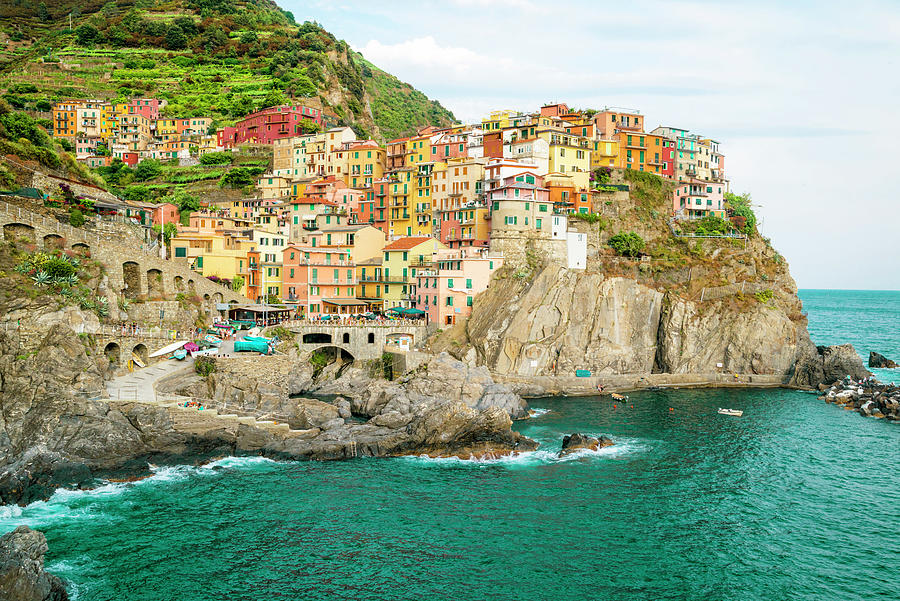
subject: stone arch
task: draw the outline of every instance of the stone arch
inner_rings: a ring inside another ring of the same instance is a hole
[[[104,355],[109,359],[109,366],[114,368],[119,365],[121,357],[121,349],[118,343],[114,342],[109,342],[104,348]]]
[[[147,271],[148,293],[151,298],[159,298],[164,296],[164,288],[162,271],[158,269],[152,268]]]
[[[342,334],[342,343],[345,344],[349,344],[350,342],[350,336],[349,332],[346,332]]]
[[[174,287],[176,292],[184,292],[184,280],[182,276],[175,275],[174,280]]]
[[[85,257],[89,257],[91,253],[90,247],[88,244],[81,242],[72,245],[72,251],[77,255]]]
[[[340,345],[322,345],[312,350],[312,353],[319,353],[326,352],[331,355],[331,359],[330,363],[337,361],[344,364],[349,364],[355,361],[355,357],[350,350]]]
[[[33,243],[35,242],[35,229],[31,225],[19,223],[8,223],[3,226],[3,234],[6,241],[14,242],[19,239],[25,239]]]
[[[207,293],[203,295],[203,300],[207,302],[211,301],[210,300],[210,295]]]
[[[221,303],[224,301],[224,297],[222,293],[218,292],[217,292],[213,294],[213,301],[216,303]]]
[[[65,239],[60,235],[51,233],[44,236],[43,239],[44,248],[49,250],[50,249],[61,249],[65,247]]]
[[[127,261],[122,264],[123,276],[123,281],[125,286],[123,291],[126,298],[133,299],[138,298],[142,293],[140,265],[136,262],[132,261]]]
[[[149,361],[149,351],[146,345],[142,343],[137,343],[132,349],[131,353],[136,356],[146,365]]]
[[[374,344],[375,342],[375,336],[374,332],[369,332],[367,336],[367,343],[370,344]]]
[[[331,334],[323,333],[308,333],[303,335],[302,340],[303,344],[328,344],[332,343],[332,338]]]

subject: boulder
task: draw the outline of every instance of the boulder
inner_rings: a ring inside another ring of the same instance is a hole
[[[579,433],[572,433],[574,434],[564,436],[562,443],[562,448],[559,454],[559,458],[580,450],[588,450],[595,451],[601,448],[614,445],[613,441],[609,438],[605,436],[601,436],[598,438]]]
[[[61,579],[44,571],[44,556],[48,549],[46,539],[43,533],[33,530],[26,526],[19,526],[15,530],[0,537],[0,599],[20,601],[67,601],[69,598]]]
[[[872,375],[865,368],[860,357],[851,343],[831,346],[818,347],[819,352],[823,359],[824,382],[831,382],[839,381],[848,375],[854,380],[860,380]]]
[[[870,352],[868,363],[868,368],[897,368],[898,364],[892,360],[888,359],[884,356],[876,352]]]

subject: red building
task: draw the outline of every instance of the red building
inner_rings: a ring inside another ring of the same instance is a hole
[[[305,134],[303,122],[311,122],[320,127],[324,127],[324,120],[322,112],[317,109],[300,105],[282,105],[267,108],[249,115],[242,120],[236,123],[234,127],[227,127],[217,132],[217,145],[224,148],[229,148],[244,143],[272,144],[275,140]]]
[[[663,165],[660,171],[660,175],[669,179],[675,179],[675,164],[676,160],[675,155],[675,146],[676,142],[673,140],[664,139],[663,142],[662,159]]]
[[[177,224],[179,223],[179,211],[177,206],[171,203],[161,203],[154,207],[152,215],[152,221],[153,225],[160,225],[172,223]]]

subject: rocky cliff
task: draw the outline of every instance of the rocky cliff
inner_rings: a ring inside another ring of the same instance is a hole
[[[44,572],[44,556],[48,549],[46,539],[43,533],[33,530],[26,526],[20,526],[13,531],[0,537],[0,599],[12,601],[67,601],[69,598],[62,581],[58,577]]]

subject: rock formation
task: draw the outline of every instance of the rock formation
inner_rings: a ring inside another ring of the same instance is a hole
[[[879,384],[873,381],[866,381],[861,385],[856,381],[841,380],[824,389],[823,394],[819,398],[830,403],[835,403],[847,408],[856,410],[863,416],[888,419],[894,421],[900,420],[900,387],[889,385]]]
[[[44,556],[48,549],[46,539],[43,533],[33,530],[26,526],[20,526],[14,530],[0,537],[0,599],[12,601],[67,601],[69,598],[63,583],[59,578],[44,571]]]
[[[572,433],[574,434],[564,436],[561,450],[558,456],[562,457],[580,450],[588,450],[595,451],[602,448],[614,445],[612,440],[604,435],[598,438],[579,433]]]
[[[890,369],[899,367],[897,363],[876,352],[870,352],[868,363],[868,367],[873,368],[888,368]]]

